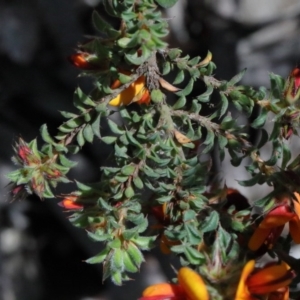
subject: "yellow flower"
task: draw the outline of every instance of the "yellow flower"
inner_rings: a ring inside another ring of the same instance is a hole
[[[150,95],[148,89],[146,88],[145,81],[145,76],[140,76],[136,81],[132,83],[129,87],[124,90],[108,103],[113,106],[115,106],[128,105],[134,102],[136,102],[139,104],[149,104],[150,102]],[[116,80],[112,85],[111,88],[114,89],[118,88],[122,85],[120,81]]]
[[[291,282],[294,277],[294,274],[290,267],[284,262],[276,263],[272,263],[267,265],[260,269],[255,269],[255,261],[251,259],[245,266],[242,272],[236,294],[235,300],[252,300],[259,299],[255,296],[264,295],[269,300],[274,299],[283,300],[288,299],[288,286]]]
[[[265,250],[271,249],[278,238],[281,235],[284,225],[289,222],[289,230],[292,237],[295,243],[300,244],[300,221],[299,217],[300,213],[300,204],[296,200],[291,201],[286,197],[283,196],[281,199],[281,204],[276,206],[268,212],[262,221],[258,226],[251,237],[249,241],[248,246],[251,251],[262,250],[262,248],[266,248]],[[295,193],[295,196],[299,199],[300,198],[299,194]]]
[[[178,275],[178,284],[161,283],[159,284],[153,285],[145,289],[142,296],[139,300],[209,300],[209,295],[207,289],[203,280],[200,275],[188,267],[184,267],[179,270]]]

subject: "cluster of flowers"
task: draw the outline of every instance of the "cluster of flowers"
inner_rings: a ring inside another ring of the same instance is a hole
[[[276,261],[257,267],[254,258],[244,264],[239,280],[236,284],[235,300],[253,300],[257,299],[276,300],[289,300],[289,286],[295,276],[295,271],[284,261]],[[285,225],[288,223],[290,234],[295,243],[300,243],[300,205],[298,201],[300,200],[300,195],[295,192],[295,199],[291,199],[286,195],[278,198],[273,208],[266,214],[262,220],[256,227],[248,243],[248,247],[255,257],[259,257],[267,251],[273,248],[281,234]],[[140,300],[205,300],[212,299],[209,293],[209,285],[206,285],[206,281],[197,272],[187,267],[182,267],[178,272],[178,284],[163,283],[152,285],[145,289]],[[83,205],[76,203],[77,197],[67,197],[59,204],[69,210],[83,209]]]
[[[242,272],[236,291],[235,300],[250,300],[261,299],[256,296],[264,296],[269,300],[289,300],[289,290],[287,286],[290,284],[294,276],[292,270],[286,263],[282,262],[279,264],[274,263],[267,265],[262,268],[255,268],[255,261],[250,259],[246,264]],[[200,275],[191,269],[183,266],[178,272],[178,284],[164,283],[153,285],[145,289],[142,296],[139,300],[209,300],[210,296],[204,281]]]
[[[275,261],[258,267],[254,258],[246,262],[236,283],[234,300],[253,300],[257,299],[276,300],[289,300],[289,286],[295,276],[295,272],[292,267],[283,261]],[[289,223],[289,232],[295,243],[300,243],[300,203],[300,195],[295,193],[293,198],[289,195],[282,195],[276,199],[274,206],[264,215],[264,217],[255,228],[253,233],[248,242],[249,253],[254,253],[253,257],[259,257],[273,248],[282,233],[284,226]],[[197,272],[187,267],[182,267],[178,272],[178,284],[164,283],[156,284],[145,289],[140,300],[205,300],[212,299],[209,284],[206,283],[206,279],[201,277]],[[113,106],[129,105],[134,102],[148,105],[151,100],[150,94],[146,86],[146,80],[145,76],[141,76],[108,103]],[[76,66],[82,69],[89,70],[96,68],[84,53],[79,53],[74,55],[70,58],[71,62]],[[79,210],[85,208],[76,196],[69,195],[59,204],[69,210]],[[111,89],[119,88],[122,84],[118,79],[111,84]],[[166,82],[160,82],[163,87],[170,90],[176,88]],[[126,75],[130,75],[128,72],[122,71]],[[170,253],[169,249],[165,252]],[[164,236],[161,237],[163,242]]]
[[[289,300],[289,286],[295,276],[295,271],[287,263],[283,261],[267,263],[262,267],[256,267],[256,262],[253,258],[245,264],[236,287],[235,300],[253,300],[257,299],[278,300]],[[282,233],[284,227],[288,222],[290,235],[295,243],[300,244],[300,203],[300,194],[294,193],[295,199],[291,199],[287,194],[277,198],[274,207],[270,209],[255,229],[248,243],[249,250],[253,252],[254,256],[259,257],[267,251],[273,248]],[[200,275],[190,268],[184,267],[178,271],[178,284],[164,283],[153,285],[144,290],[142,297],[138,300],[206,300],[211,299],[208,286]]]

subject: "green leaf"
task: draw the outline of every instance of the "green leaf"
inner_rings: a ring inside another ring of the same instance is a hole
[[[183,214],[183,221],[185,222],[190,221],[195,219],[196,215],[195,211],[191,210],[186,210]]]
[[[251,127],[255,128],[256,129],[260,128],[265,124],[268,112],[265,108],[263,108],[260,113],[258,117],[252,122]]]
[[[101,138],[100,130],[100,126],[101,114],[99,114],[101,113],[97,114],[96,118],[94,118],[93,122],[91,124],[92,130],[94,135],[95,135],[99,138]]]
[[[281,125],[279,122],[274,122],[273,129],[270,135],[269,140],[270,141],[274,141],[274,140],[276,141],[280,135]]]
[[[174,60],[180,56],[182,52],[182,50],[178,48],[171,48],[173,49],[169,49],[168,54],[169,58],[172,60]]]
[[[145,62],[150,56],[151,55],[151,51],[150,51],[142,45],[142,55],[140,56],[138,52],[136,50],[132,50],[126,53],[125,55],[125,59],[129,64],[138,65],[138,66]]]
[[[214,141],[215,135],[213,131],[207,130],[207,135],[205,140],[203,144],[207,146],[202,150],[202,153],[207,153],[212,149],[214,145]]]
[[[119,136],[119,140],[123,145],[128,146],[129,144],[126,134],[122,134],[124,135]]]
[[[191,246],[187,246],[184,251],[184,253],[189,263],[193,265],[200,265],[202,261],[203,263],[203,258],[195,257],[196,256],[192,255],[196,253],[194,252],[198,250],[193,251]]]
[[[58,143],[54,145],[55,150],[58,152],[63,152],[67,153],[68,151],[68,149],[65,145]]]
[[[143,189],[144,185],[143,186],[143,182],[140,177],[134,177],[133,180],[133,182],[136,187],[136,188],[141,189]]]
[[[116,175],[115,178],[115,180],[121,183],[126,182],[128,180],[128,176],[122,175],[123,176],[119,175]]]
[[[253,186],[259,182],[259,180],[264,176],[260,173],[257,174],[251,178],[252,179],[241,181],[243,180],[238,180],[238,182],[241,186],[250,187],[248,186]]]
[[[132,198],[135,194],[135,193],[132,187],[130,186],[126,188],[124,193],[125,195],[128,199]]]
[[[84,105],[95,107],[96,105],[94,101],[89,97],[78,87],[75,92],[74,95],[74,99],[73,99],[75,107],[76,107],[82,111],[84,111],[86,110],[81,108],[83,108],[82,104],[86,104]]]
[[[65,125],[66,126],[73,129],[78,127],[83,124],[83,119],[79,117],[77,118],[71,119],[66,122],[61,126],[59,128],[62,132],[66,132],[62,130],[61,127]],[[68,132],[70,131],[65,131]]]
[[[100,32],[103,33],[107,34],[110,37],[115,38],[119,36],[120,34],[120,32],[116,30],[100,16],[96,10],[94,10],[92,14],[92,19],[94,27]]]
[[[103,234],[102,232],[97,234],[97,232],[95,233],[87,231],[87,233],[88,237],[92,239],[92,240],[97,242],[101,242],[109,240],[110,236],[109,234]]]
[[[106,211],[108,212],[113,210],[113,207],[109,204],[107,200],[106,200],[101,197],[98,200],[98,205]]]
[[[199,245],[199,242],[200,244],[202,238],[201,237],[200,233],[197,227],[198,227],[196,223],[194,222],[187,222],[189,223],[185,223],[184,226],[186,233],[187,240],[193,245]]]
[[[131,241],[137,245],[140,249],[145,250],[150,250],[152,248],[153,244],[155,241],[157,237],[158,236],[152,236],[148,237],[144,236],[139,236],[135,238],[132,238]]]
[[[171,69],[171,63],[167,61],[166,61],[162,63],[164,64],[163,65],[162,70],[163,68],[162,72],[162,75],[166,75],[170,73]]]
[[[138,268],[137,267],[133,262],[131,258],[127,252],[128,251],[124,251],[123,254],[123,262],[125,270],[129,272],[134,273],[138,272]]]
[[[169,196],[161,196],[157,198],[156,199],[157,202],[161,204],[166,203],[164,202],[169,202],[172,198],[173,200],[173,196],[171,195],[167,195]]]
[[[42,137],[45,142],[51,144],[55,144],[55,142],[51,137],[48,131],[47,126],[46,124],[43,124],[40,129],[40,132]]]
[[[106,248],[104,249],[98,254],[97,255],[86,260],[85,262],[91,264],[102,263],[104,261],[108,254],[110,250],[109,248]]]
[[[218,141],[219,147],[220,149],[224,149],[228,142],[227,138],[221,135],[218,136]]]
[[[117,43],[119,47],[124,48],[132,48],[138,45],[139,41],[138,37],[138,33],[137,32],[130,37],[132,38],[127,37],[123,37],[119,39],[118,39]]]
[[[144,260],[144,258],[140,250],[131,242],[129,244],[128,242],[127,252],[130,257],[131,258],[133,263],[139,268],[141,264]]]
[[[268,137],[268,133],[265,129],[261,129],[260,133],[261,133],[260,141],[258,142],[257,147],[259,149],[265,145],[268,141],[269,135]]]
[[[125,133],[125,130],[121,129],[121,127],[116,124],[116,123],[109,119],[108,120],[108,124],[112,132],[116,134],[121,135]]]
[[[74,154],[78,153],[80,149],[80,147],[76,145],[68,145],[67,148],[69,153]]]
[[[134,165],[127,165],[123,167],[122,166],[121,172],[123,175],[127,175],[128,176],[133,174],[136,168]]]
[[[132,80],[131,76],[128,76],[122,73],[118,73],[118,78],[122,84],[125,84],[131,81]]]
[[[225,93],[220,93],[221,101],[221,106],[219,118],[221,118],[227,111],[229,103],[227,97],[223,94]]]
[[[107,244],[107,246],[113,249],[117,249],[121,247],[122,245],[122,243],[120,239],[119,238],[115,238],[115,239]]]
[[[296,169],[297,170],[300,164],[300,153],[287,167],[288,170],[292,170]]]
[[[244,75],[247,69],[246,68],[244,69],[239,73],[236,75],[231,79],[230,80],[228,83],[228,84],[233,86],[234,85],[240,81]]]
[[[83,115],[83,120],[84,118],[85,123],[89,123],[91,121],[92,117],[92,111],[90,112],[85,112]]]
[[[123,250],[120,248],[116,248],[118,249],[115,249],[112,255],[111,260],[111,269],[114,271],[123,271],[124,267],[123,262]]]
[[[66,167],[69,168],[75,167],[77,164],[77,162],[72,161],[67,158],[66,157],[65,155],[61,154],[60,153],[59,158],[61,165]]]
[[[212,86],[208,86],[206,92],[205,92],[197,97],[197,100],[201,102],[206,103],[210,101],[210,97],[213,92],[213,88]]]
[[[128,241],[132,240],[134,237],[138,235],[138,231],[137,227],[132,227],[134,228],[127,229],[122,232],[122,235],[123,239],[127,240]]]
[[[104,136],[106,137],[102,137],[101,139],[103,142],[107,144],[111,144],[115,143],[115,142],[117,139],[117,137],[111,136]]]
[[[151,93],[151,100],[155,103],[160,103],[164,100],[165,96],[161,91],[162,90],[156,89],[154,90],[152,90]]]
[[[274,200],[274,197],[278,196],[278,192],[279,191],[276,190],[272,191],[272,192],[268,194],[264,197],[254,202],[254,205],[257,207],[263,208],[268,207],[270,209],[268,206],[268,204],[272,203],[272,200]]]
[[[85,128],[83,130],[83,136],[86,141],[90,143],[94,142],[93,141],[94,134],[92,128],[90,124],[86,124]]]
[[[245,229],[245,224],[241,223],[241,221],[239,220],[232,220],[231,224],[231,228],[236,231],[241,232],[243,232]]]
[[[217,211],[211,211],[209,215],[206,217],[201,225],[201,228],[203,233],[212,231],[216,229],[218,227],[219,223],[219,215]]]
[[[133,135],[133,133],[129,131],[126,131],[126,135],[128,139],[128,140],[131,144],[140,148],[144,148],[143,147]]]
[[[189,95],[192,91],[194,83],[194,80],[191,78],[186,87],[182,90],[176,93],[179,96],[185,96]]]
[[[282,163],[281,167],[284,171],[286,167],[288,162],[290,161],[291,157],[290,145],[289,147],[287,144],[283,144],[282,147],[282,154],[283,152]]]
[[[141,29],[140,31],[139,29],[139,38],[141,41],[142,42],[146,41],[150,39],[151,39],[151,35],[149,31],[145,29]]]
[[[83,134],[83,130],[80,130],[77,134],[76,139],[79,146],[81,147],[85,144],[85,140]]]
[[[180,109],[185,106],[186,102],[186,98],[185,96],[181,96],[173,106],[172,108],[175,110],[178,109]]]
[[[273,73],[270,73],[271,88],[272,94],[273,92],[274,97],[280,99],[282,96],[283,91],[285,83],[285,79],[280,76]]]
[[[176,75],[174,82],[173,80],[173,84],[180,84],[182,81],[183,83],[183,81],[185,77],[184,70],[180,70],[177,74],[177,77]]]
[[[110,272],[113,272],[113,273],[111,273],[111,277],[112,281],[115,285],[120,286],[122,285],[122,273],[118,271],[116,271],[114,272],[110,269]]]
[[[171,249],[171,251],[178,254],[183,253],[184,253],[186,246],[187,245],[175,245],[177,246],[172,246]]]
[[[178,0],[155,0],[158,4],[164,8],[169,8],[176,4]]]
[[[75,114],[70,112],[64,111],[60,111],[61,115],[66,118],[68,119],[73,118],[75,118],[79,116]]]

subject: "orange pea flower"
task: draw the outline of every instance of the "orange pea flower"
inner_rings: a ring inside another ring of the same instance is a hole
[[[139,300],[209,300],[209,295],[207,289],[203,280],[200,275],[188,267],[184,267],[179,270],[178,275],[178,284],[162,283],[150,286],[144,290],[142,296]]]
[[[295,275],[291,268],[284,262],[278,263],[272,263],[267,265],[262,268],[255,269],[255,261],[251,259],[245,266],[242,272],[236,294],[235,300],[254,300],[258,299],[257,296],[263,296],[270,300],[284,300],[288,299],[289,292],[288,287]]]
[[[104,61],[100,61],[98,57],[96,55],[85,52],[79,52],[81,53],[76,53],[69,56],[68,58],[69,62],[75,66],[76,67],[83,70],[103,70],[107,69],[107,63]]]
[[[277,206],[268,212],[262,221],[258,226],[249,240],[248,247],[253,251],[261,250],[261,248],[271,249],[278,238],[281,234],[285,224],[289,222],[289,230],[292,237],[295,243],[300,244],[300,205],[297,200],[288,201],[288,198],[283,197],[280,205]],[[298,200],[300,199],[299,194],[294,193]]]
[[[68,210],[81,210],[83,209],[83,205],[79,203],[76,203],[78,196],[74,195],[68,195],[67,197],[62,200],[62,201],[58,203],[58,205]]]
[[[150,98],[150,94],[145,84],[145,76],[140,76],[136,81],[132,83],[129,87],[124,90],[108,103],[113,106],[115,106],[128,105],[134,102],[136,102],[139,104],[149,104],[151,99]],[[119,88],[122,84],[119,80],[115,80],[110,88],[114,89]]]

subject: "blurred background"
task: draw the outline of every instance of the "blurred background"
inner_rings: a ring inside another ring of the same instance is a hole
[[[63,120],[58,111],[63,110],[72,111],[73,90],[78,86],[87,91],[93,87],[89,78],[77,78],[79,71],[68,63],[67,57],[75,51],[77,43],[85,40],[85,36],[96,35],[90,19],[93,9],[105,14],[100,0],[0,0],[0,211],[0,300],[114,300],[137,299],[145,286],[171,278],[173,274],[171,265],[176,266],[176,259],[162,256],[156,251],[146,254],[147,262],[132,282],[127,283],[121,288],[115,288],[109,281],[102,285],[101,266],[86,265],[83,261],[98,252],[101,246],[88,240],[83,232],[72,227],[55,199],[41,201],[33,196],[24,201],[11,203],[5,186],[8,182],[4,175],[16,168],[10,160],[13,153],[12,146],[20,135],[27,142],[39,135],[39,127],[46,122],[52,134]],[[213,53],[213,59],[218,68],[215,73],[218,78],[228,80],[242,69],[247,68],[243,83],[258,87],[262,85],[269,86],[268,72],[274,72],[284,77],[299,63],[300,39],[300,1],[293,0],[179,0],[176,6],[164,12],[170,23],[171,33],[169,40],[171,47],[181,47],[186,54],[205,56],[208,49]],[[105,156],[99,142],[95,141],[93,147],[85,146],[81,154],[74,157],[80,163],[69,176],[83,182],[90,182],[99,178],[99,168]],[[237,187],[235,178],[248,179],[247,175],[243,168],[231,168],[227,158],[221,167],[228,186]],[[254,199],[267,192],[266,187],[240,191],[249,198]],[[243,123],[248,123],[246,119],[232,108],[232,113]],[[72,191],[71,186],[58,190],[57,194]],[[300,152],[299,145],[291,145],[296,153]]]

